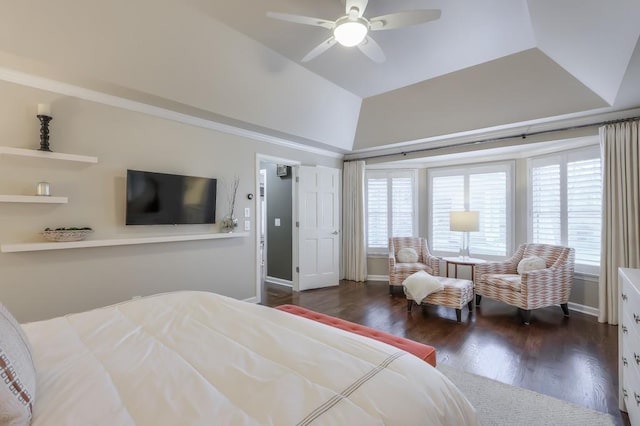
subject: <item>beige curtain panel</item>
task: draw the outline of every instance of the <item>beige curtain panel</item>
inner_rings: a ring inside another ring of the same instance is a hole
[[[344,163],[343,172],[343,233],[342,237],[343,249],[343,264],[345,279],[356,281],[365,281],[367,277],[365,210],[365,161],[351,161]]]
[[[640,128],[640,121],[636,120],[603,126],[599,128],[603,167],[603,204],[599,299],[599,322],[605,322],[614,325],[618,324],[618,286],[618,267],[640,268],[640,142],[639,138]]]

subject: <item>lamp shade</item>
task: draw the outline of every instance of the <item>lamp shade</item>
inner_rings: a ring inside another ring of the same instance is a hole
[[[336,26],[333,31],[333,34],[336,40],[342,45],[348,47],[356,46],[362,42],[368,33],[368,28],[364,20],[360,19],[353,20],[349,19],[337,21]]]
[[[479,231],[479,211],[451,211],[450,214],[450,231],[463,232],[475,232]]]

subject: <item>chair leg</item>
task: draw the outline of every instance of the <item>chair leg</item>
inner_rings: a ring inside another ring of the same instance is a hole
[[[389,285],[389,294],[392,295],[394,294],[394,287],[393,285]]]
[[[521,313],[522,313],[523,321],[525,325],[530,325],[531,311],[532,310],[528,310],[520,309]]]
[[[457,322],[461,322],[461,309],[454,309],[456,310],[456,314]]]
[[[564,314],[565,317],[569,317],[569,314],[568,303],[564,303],[560,305]]]
[[[410,312],[411,312],[413,303],[413,301],[409,299],[407,301],[407,311]]]
[[[479,306],[481,301],[482,296],[480,295],[476,295],[476,306]]]
[[[469,301],[467,305],[468,307],[469,312],[472,312],[473,306],[473,300]]]

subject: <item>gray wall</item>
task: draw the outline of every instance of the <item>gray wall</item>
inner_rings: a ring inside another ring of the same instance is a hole
[[[267,233],[266,237],[267,247],[267,276],[277,278],[288,281],[292,281],[292,228],[293,224],[292,213],[292,173],[290,167],[288,176],[280,177],[276,175],[277,165],[272,163],[262,163],[266,172],[266,179]],[[275,218],[280,218],[280,226],[275,226]]]
[[[43,241],[39,233],[46,227],[83,225],[94,228],[93,239],[215,232],[219,231],[219,221],[227,212],[223,185],[218,185],[217,221],[216,225],[124,226],[126,168],[211,177],[229,181],[237,174],[240,180],[236,209],[242,213],[247,206],[251,209],[251,230],[249,236],[242,238],[16,253],[0,253],[0,300],[21,322],[37,320],[111,304],[137,296],[176,290],[206,290],[241,299],[257,298],[255,214],[258,197],[248,201],[247,193],[256,193],[256,154],[262,154],[299,161],[303,164],[342,167],[339,159],[296,150],[122,109],[0,81],[0,145],[36,149],[39,144],[39,123],[35,116],[38,103],[52,103],[51,148],[57,152],[97,156],[99,163],[90,165],[60,161],[49,161],[0,155],[0,194],[34,194],[37,181],[51,182],[52,195],[69,197],[69,203],[64,205],[0,203],[0,244]],[[240,212],[240,227],[245,220]]]

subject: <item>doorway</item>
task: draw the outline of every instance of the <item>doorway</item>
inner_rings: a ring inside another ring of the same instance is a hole
[[[256,160],[256,169],[258,196],[256,202],[256,237],[258,249],[257,270],[257,298],[262,300],[266,282],[270,288],[276,287],[278,292],[292,292],[297,278],[295,272],[294,260],[297,254],[297,237],[295,225],[296,216],[295,207],[295,181],[296,169],[299,163],[291,160],[266,156],[258,154]]]

